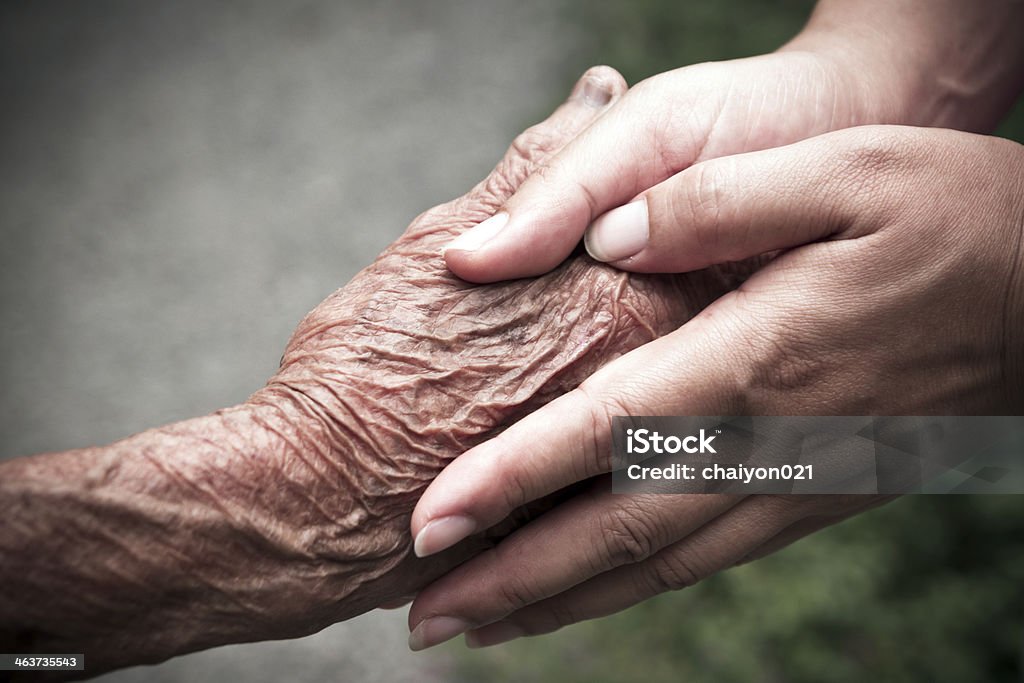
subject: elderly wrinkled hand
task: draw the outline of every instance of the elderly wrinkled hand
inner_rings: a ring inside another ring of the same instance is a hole
[[[227,643],[299,636],[405,597],[470,555],[493,544],[485,536],[431,561],[414,558],[408,533],[412,507],[430,480],[456,455],[573,387],[608,361],[676,327],[734,284],[729,269],[672,278],[635,277],[579,256],[542,278],[482,288],[469,285],[448,273],[440,252],[446,243],[501,204],[536,166],[589,124],[622,94],[621,79],[601,68],[586,75],[569,100],[551,118],[520,136],[492,174],[466,196],[422,214],[376,261],[309,314],[295,330],[276,376],[244,404],[203,417],[145,432],[109,446],[11,460],[0,465],[0,584],[0,651],[86,652],[90,675],[121,666],[157,662],[174,655]]]

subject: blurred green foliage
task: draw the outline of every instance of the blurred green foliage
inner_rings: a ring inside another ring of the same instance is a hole
[[[751,56],[775,50],[799,32],[807,20],[815,4],[815,0],[703,0],[695,2],[681,2],[677,0],[647,0],[596,2],[584,0],[570,0],[566,5],[565,24],[576,27],[578,40],[567,48],[563,78],[566,92],[585,69],[594,64],[607,64],[619,70],[631,85],[650,76],[678,67],[706,61],[717,61]],[[1022,97],[995,134],[1024,143],[1024,98]],[[537,116],[542,118],[559,103],[560,94],[555,92],[555,97]]]
[[[568,61],[573,67],[565,74],[567,83],[571,83],[590,65],[604,63],[617,68],[630,84],[667,70],[699,62],[747,57],[775,50],[795,35],[806,22],[815,4],[813,0],[733,0],[682,2],[675,0],[637,0],[630,2],[587,2],[583,0],[571,0],[566,6],[566,23],[579,29],[581,38]]]
[[[462,681],[660,682],[779,681],[807,682],[890,681],[1020,681],[1024,634],[1024,496],[911,496],[822,532],[775,555],[712,578],[691,589],[653,599],[619,615],[570,627],[555,634],[479,651],[451,645]],[[692,2],[657,0],[597,3],[577,0],[569,6],[582,38],[565,63],[567,85],[590,64],[607,63],[619,69],[630,83],[679,65],[752,55],[776,49],[801,28],[814,3],[807,0]],[[997,133],[1024,142],[1024,99]]]
[[[1024,144],[1024,97],[1020,97],[1015,106],[999,127],[995,134]]]

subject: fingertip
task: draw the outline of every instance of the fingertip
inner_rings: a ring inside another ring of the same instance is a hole
[[[496,237],[505,227],[509,221],[509,214],[505,212],[499,212],[462,233],[448,244],[444,249],[445,253],[450,250],[468,252],[473,252],[479,250]]]
[[[507,256],[503,254],[468,254],[457,252],[450,252],[445,254],[446,265],[452,273],[461,279],[474,284],[489,284],[522,278],[536,277],[545,274],[558,266],[565,258],[547,259],[540,261],[529,259],[515,260],[515,256]]]
[[[649,245],[649,221],[646,198],[639,199],[606,212],[591,223],[584,235],[585,249],[591,257],[600,262],[618,265],[639,254]]]
[[[414,541],[414,552],[417,557],[424,558],[442,551],[454,545],[469,536],[477,530],[478,524],[473,518],[465,515],[450,515],[444,517],[433,519],[426,523],[416,535]]]
[[[507,269],[495,268],[496,259],[491,245],[505,228],[509,221],[509,213],[502,211],[481,222],[462,233],[442,249],[442,255],[449,270],[454,274],[464,280],[475,283],[490,283],[509,277]],[[516,277],[514,269],[511,276]]]
[[[416,556],[422,558],[441,552],[479,530],[486,528],[487,519],[482,518],[476,503],[493,495],[486,485],[490,479],[478,465],[471,450],[463,454],[440,473],[422,494],[413,511],[409,529],[413,537],[413,549]]]
[[[408,642],[409,649],[413,651],[419,651],[435,646],[464,633],[472,627],[470,623],[461,618],[445,616],[435,616],[424,619],[411,631]]]
[[[508,228],[503,222],[501,232],[495,231],[482,242],[477,242],[475,236],[469,239],[468,243],[460,241],[470,233],[465,233],[443,249],[443,255],[446,265],[453,274],[468,282],[484,284],[519,278],[539,276],[555,268],[570,256],[579,239],[579,232],[551,221],[538,226],[539,218],[527,210],[523,215],[518,215],[507,221]]]
[[[502,279],[489,265],[488,259],[477,252],[450,247],[446,247],[442,253],[447,268],[455,275],[461,279],[474,284],[488,284]]]
[[[628,86],[623,76],[612,67],[604,65],[597,65],[589,68],[581,75],[573,89],[570,99],[578,99],[589,106],[600,109],[617,99],[628,90]]]

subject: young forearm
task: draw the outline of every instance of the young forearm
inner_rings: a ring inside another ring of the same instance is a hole
[[[1019,38],[1019,27],[1024,25],[1024,3],[1007,0],[976,2],[960,0],[821,0],[804,31],[781,49],[786,50],[808,50],[828,55],[855,76],[865,108],[860,123],[895,123],[945,127],[978,132],[992,131],[1024,88],[1024,45]]]

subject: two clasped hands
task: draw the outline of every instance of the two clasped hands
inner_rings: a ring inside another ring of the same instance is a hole
[[[1006,113],[1024,85],[1023,8],[1019,3],[918,0],[908,2],[822,0],[803,32],[775,54],[692,66],[655,76],[628,90],[618,73],[604,66],[588,70],[575,91],[602,113],[526,182],[501,210],[449,244],[444,257],[455,275],[479,283],[537,275],[556,267],[582,239],[591,257],[632,273],[674,273],[754,258],[760,266],[750,278],[679,329],[609,363],[580,386],[450,463],[421,498],[411,521],[417,555],[430,556],[504,519],[515,507],[586,479],[593,485],[421,591],[410,609],[411,647],[421,650],[464,633],[470,646],[491,645],[621,610],[664,591],[686,587],[718,571],[772,552],[808,534],[882,502],[882,498],[857,496],[612,495],[608,482],[611,416],[779,414],[895,415],[1020,413],[1024,391],[1024,146],[986,135]]]

